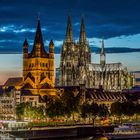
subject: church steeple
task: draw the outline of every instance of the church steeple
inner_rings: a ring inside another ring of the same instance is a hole
[[[101,54],[105,54],[104,49],[104,36],[102,36],[102,43]]]
[[[102,46],[100,56],[100,63],[101,65],[105,65],[106,63],[106,57],[104,49],[104,36],[102,36]]]
[[[40,17],[38,17],[38,23],[37,27],[36,34],[34,42],[34,46],[35,45],[39,43],[43,48],[44,46],[43,39],[41,29],[40,21]]]
[[[86,42],[86,37],[85,28],[84,21],[84,17],[82,17],[81,24],[80,33],[80,37],[79,42],[82,43]]]
[[[44,44],[42,35],[40,21],[40,17],[38,17],[38,22],[36,31],[36,35],[35,36],[33,48],[30,54],[30,57],[36,57],[37,55],[35,54],[40,54],[40,57],[46,57],[47,54],[44,47]]]
[[[65,41],[68,42],[73,42],[73,37],[72,28],[71,19],[69,15],[68,17],[67,28],[66,32],[66,36]]]
[[[27,58],[28,56],[28,43],[26,37],[25,40],[23,44],[23,58]]]

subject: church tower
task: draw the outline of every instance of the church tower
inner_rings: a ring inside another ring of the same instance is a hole
[[[67,28],[66,33],[65,42],[72,43],[73,41],[73,36],[72,29],[71,18],[72,17],[68,16]]]
[[[54,94],[54,45],[52,39],[49,46],[49,52],[46,52],[43,40],[42,32],[41,31],[40,18],[38,18],[38,22],[33,47],[30,53],[28,51],[28,43],[26,39],[25,40],[23,46],[23,80],[24,82],[23,89],[32,92],[32,94],[39,94],[43,96],[43,95],[48,94]]]
[[[24,79],[24,78],[26,74],[26,66],[28,59],[28,43],[26,38],[23,44],[23,81]]]
[[[71,19],[69,15],[68,18],[67,27],[65,39],[63,43],[61,54],[60,71],[60,85],[63,86],[69,86],[76,85],[76,84],[77,79],[76,81],[77,68],[79,55],[78,50],[79,49],[75,42],[74,41],[73,37],[72,28]]]
[[[52,40],[51,39],[49,46],[49,67],[50,67],[49,71],[50,69],[49,78],[52,82],[53,84],[55,82],[54,79],[55,81],[54,76],[54,44]]]
[[[79,41],[76,43],[74,42],[72,30],[71,20],[70,16],[68,16],[68,20],[67,25],[66,35],[62,48],[61,54],[60,71],[60,85],[63,86],[77,86],[81,83],[83,83],[84,82],[80,81],[84,79],[80,76],[84,77],[82,76],[87,73],[85,71],[86,69],[86,65],[90,63],[91,61],[91,54],[88,41],[87,42],[86,35],[84,21],[84,17],[82,17],[81,24]]]
[[[88,65],[91,61],[91,53],[88,41],[87,40],[85,28],[84,17],[82,17],[80,30],[79,45],[79,55],[80,53],[79,60],[79,64],[77,68],[78,70],[78,74],[79,84],[84,84],[86,85],[88,80],[87,79],[87,74],[86,69],[87,63]]]
[[[86,37],[85,26],[84,21],[84,17],[82,17],[81,24],[80,33],[79,44],[80,56],[80,60],[79,64],[80,66],[84,66],[89,63],[91,62],[91,54],[89,44]]]
[[[104,35],[102,38],[102,46],[100,56],[100,63],[103,67],[106,63],[106,57],[104,49]]]

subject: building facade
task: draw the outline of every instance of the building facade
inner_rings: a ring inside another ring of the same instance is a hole
[[[111,106],[111,104],[117,102],[117,101],[122,102],[126,101],[127,100],[125,94],[122,93],[122,91],[107,91],[102,88],[102,86],[101,86],[98,88],[86,88],[86,86],[81,84],[82,85],[76,86],[60,86],[56,87],[57,95],[61,95],[64,92],[72,92],[77,94],[80,98],[80,104],[83,104],[85,102],[93,103],[92,102],[99,104],[97,105],[104,104],[108,107],[109,111],[110,110]]]
[[[20,95],[20,91],[18,90],[14,87],[1,87],[0,92],[0,119],[3,120],[12,120],[16,118],[16,107],[19,103],[20,105],[21,100]]]
[[[85,67],[85,66],[91,62],[91,54],[89,46],[89,44],[86,39],[86,35],[84,27],[84,19],[82,18],[81,28],[80,33],[80,38],[78,43],[75,43],[74,39],[73,38],[72,28],[71,21],[70,17],[68,17],[68,23],[67,28],[66,35],[62,48],[61,54],[60,71],[61,78],[60,81],[60,85],[64,86],[68,86],[79,85],[79,77],[77,80],[77,77]]]
[[[43,95],[47,94],[51,94],[51,95],[55,94],[54,87],[54,48],[54,44],[52,40],[50,41],[49,48],[49,52],[46,52],[44,45],[43,38],[41,30],[40,19],[38,19],[38,23],[35,37],[33,47],[31,52],[28,52],[28,48],[29,46],[27,40],[25,39],[23,46],[23,89],[31,91],[34,94],[39,94],[43,96]]]
[[[55,71],[55,84],[56,88],[58,86],[60,86],[60,80],[59,82],[60,78],[60,68],[56,68]]]
[[[97,88],[101,86],[106,90],[113,90],[117,91],[128,88],[130,88],[134,85],[133,75],[129,74],[126,68],[120,63],[115,63],[107,64],[106,61],[106,55],[104,49],[104,39],[102,39],[102,46],[100,56],[100,64],[96,64],[91,62],[91,53],[88,41],[87,41],[84,23],[84,18],[82,18],[81,25],[80,33],[80,37],[78,42],[75,42],[73,38],[72,27],[71,20],[69,16],[68,19],[66,35],[65,40],[64,40],[61,53],[60,72],[60,86],[78,86],[81,84],[85,84],[87,88]]]

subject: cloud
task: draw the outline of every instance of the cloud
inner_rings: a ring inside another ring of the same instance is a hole
[[[80,24],[81,23],[77,22],[72,25],[76,26],[79,26]]]
[[[61,47],[63,43],[63,40],[55,40],[54,43],[56,47]]]
[[[11,32],[16,33],[26,33],[24,32],[35,33],[36,32],[36,28],[25,28],[22,24],[21,26],[11,25],[4,25],[6,26],[1,26],[0,28],[0,32],[5,33],[6,32],[7,33]],[[47,29],[43,27],[42,29],[41,27],[41,29],[44,33]]]
[[[83,14],[85,19],[85,24],[86,34],[89,39],[90,46],[96,46],[101,47],[100,41],[103,33],[105,34],[105,39],[109,39],[113,38],[121,43],[115,42],[116,46],[118,47],[138,48],[138,40],[132,44],[132,38],[126,38],[126,36],[132,36],[136,35],[140,33],[140,15],[139,17],[140,10],[139,6],[140,2],[139,0],[109,0],[105,2],[102,0],[95,0],[93,1],[89,0],[83,1],[85,0],[73,0],[69,1],[61,0],[62,1],[54,0],[48,1],[40,0],[35,2],[32,0],[26,0],[22,1],[16,0],[10,1],[12,0],[1,0],[0,9],[0,46],[2,46],[11,52],[12,49],[18,51],[17,47],[22,46],[25,38],[29,39],[29,44],[33,46],[33,40],[34,40],[37,23],[37,17],[39,12],[40,14],[41,24],[43,36],[44,41],[46,46],[52,38],[56,47],[61,46],[65,37],[66,30],[67,24],[67,16],[71,15],[73,31],[74,38],[79,40],[79,37],[81,18]],[[108,44],[109,40],[107,40],[107,47],[113,47],[112,41]],[[128,44],[124,45],[126,43],[123,40],[129,41],[130,45],[128,47]],[[117,39],[116,36],[122,38],[122,40]],[[7,40],[4,45],[4,40]],[[13,41],[8,41],[12,39]],[[10,47],[10,42],[12,43]]]
[[[1,26],[0,28],[0,32],[4,32],[11,31],[16,27],[13,25],[9,25],[5,26]]]

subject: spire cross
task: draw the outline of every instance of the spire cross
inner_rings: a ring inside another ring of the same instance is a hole
[[[38,21],[40,21],[40,11],[38,14]]]
[[[104,34],[102,34],[102,48],[101,53],[105,54],[104,53]]]

